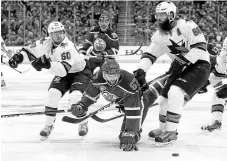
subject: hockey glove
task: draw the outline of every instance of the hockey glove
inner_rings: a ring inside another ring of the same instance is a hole
[[[138,134],[134,132],[130,131],[126,132],[122,132],[120,139],[120,149],[123,149],[123,151],[134,151],[132,150],[138,151],[138,148],[136,144],[138,142],[139,138]]]
[[[40,57],[35,60],[31,63],[34,68],[38,71],[41,71],[42,68],[49,69],[51,66],[50,61],[51,60],[45,57],[47,56],[44,55]]]
[[[72,115],[76,116],[77,117],[82,117],[86,115],[88,110],[85,106],[85,105],[81,103],[76,103],[78,104],[72,104],[71,107],[70,112],[71,110]]]
[[[8,64],[11,66],[9,67],[16,68],[19,66],[17,65],[23,62],[23,55],[21,53],[17,53],[15,54],[9,59]]]
[[[103,51],[97,54],[97,59],[102,60],[104,60],[106,55],[108,55],[106,51]]]
[[[148,89],[149,87],[147,83],[145,78],[146,76],[146,74],[143,69],[137,69],[137,70],[133,72],[135,77],[137,80],[140,86],[142,92]]]
[[[198,94],[200,94],[207,93],[208,92],[207,87],[210,83],[209,79],[204,86],[200,88],[200,91],[199,89]]]
[[[227,98],[227,84],[225,84],[219,88],[218,87],[218,91],[216,93],[217,97],[223,99]]]

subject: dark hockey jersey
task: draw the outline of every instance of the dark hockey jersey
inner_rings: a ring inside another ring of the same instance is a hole
[[[102,32],[100,29],[100,27],[93,27],[88,34],[86,39],[84,43],[82,48],[79,49],[80,53],[87,55],[96,56],[104,53],[104,52],[108,54],[109,55],[116,55],[118,52],[119,48],[118,37],[116,33],[112,30],[108,29],[106,32]],[[89,61],[92,71],[97,67],[101,67],[102,63],[103,65],[104,60],[99,59],[95,58],[90,58]],[[87,52],[89,48],[89,53],[87,53]]]
[[[92,84],[85,90],[85,94],[82,98],[81,103],[82,103],[87,107],[96,102],[96,101],[101,93],[105,99],[110,102],[116,101],[118,105],[119,104],[123,105],[124,107],[125,112],[126,116],[126,120],[125,131],[131,131],[138,132],[140,128],[141,112],[142,105],[141,103],[140,94],[138,91],[139,86],[137,82],[132,74],[124,70],[121,70],[120,75],[121,75],[119,80],[115,85],[111,86],[103,77],[102,71],[100,70],[94,75]]]

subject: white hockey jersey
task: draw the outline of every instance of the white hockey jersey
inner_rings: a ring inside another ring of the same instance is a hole
[[[176,58],[175,54],[179,53],[179,50],[184,50],[184,57],[188,59],[189,61],[193,63],[197,61],[198,60],[204,60],[208,62],[209,62],[209,54],[206,50],[206,41],[204,36],[197,24],[192,21],[186,21],[182,19],[181,19],[179,20],[178,20],[176,25],[169,34],[165,34],[157,30],[151,39],[151,44],[143,51],[144,55],[149,55],[147,56],[143,56],[142,54],[142,57],[140,61],[139,68],[143,69],[146,73],[147,72],[151,65],[161,56],[165,54],[167,54],[172,60]]]
[[[221,51],[217,57],[217,63],[215,67],[218,72],[222,74],[227,74],[227,37],[226,37],[223,43],[223,45]]]
[[[33,43],[27,47],[24,48],[28,50],[28,51],[38,58],[39,57],[45,54],[47,58],[50,58],[51,62],[51,66],[49,70],[49,71],[57,76],[63,77],[67,75],[67,73],[71,73],[78,72],[82,71],[85,68],[86,64],[85,59],[84,61],[84,56],[78,53],[72,41],[70,41],[67,36],[65,38],[60,45],[59,45],[55,48],[53,48],[53,44],[51,39],[50,37],[46,37]],[[21,54],[23,54],[25,63],[26,59],[28,60],[28,55],[24,52],[22,50]]]

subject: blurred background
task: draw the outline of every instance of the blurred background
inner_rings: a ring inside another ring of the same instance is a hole
[[[143,43],[143,45],[149,45],[151,37],[157,28],[155,22],[154,14],[156,5],[161,1],[78,1],[3,1],[1,3],[1,35],[7,46],[22,46],[27,45],[43,37],[48,36],[47,29],[48,25],[51,21],[58,20],[64,25],[68,34],[71,39],[77,46],[81,46],[86,38],[86,35],[93,26],[97,25],[98,19],[101,13],[106,12],[111,16],[111,28],[116,31],[119,37],[119,42],[121,46],[137,46]],[[227,1],[208,0],[210,1],[173,1],[177,7],[177,18],[191,19],[196,22],[204,33],[208,42],[217,44],[217,46],[222,45],[222,42],[227,35]]]

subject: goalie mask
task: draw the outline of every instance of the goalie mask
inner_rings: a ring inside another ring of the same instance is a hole
[[[155,17],[157,21],[159,28],[160,29],[165,32],[169,32],[174,26],[174,22],[176,15],[176,7],[173,3],[169,1],[164,1],[166,2],[162,2],[157,5],[156,10]]]
[[[52,41],[54,44],[55,45],[60,45],[60,44],[65,38],[65,29],[64,27],[60,22],[56,21],[55,22],[51,22],[48,27],[48,31],[50,38],[51,36]]]
[[[101,31],[105,32],[107,30],[110,23],[109,16],[105,14],[102,14],[99,19],[99,23],[98,21]]]
[[[110,85],[115,85],[118,81],[120,77],[120,67],[118,63],[115,59],[105,59],[107,60],[103,63],[102,67],[103,77]]]

